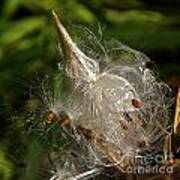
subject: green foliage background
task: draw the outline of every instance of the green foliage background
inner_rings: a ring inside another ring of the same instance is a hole
[[[44,76],[47,72],[57,71],[57,63],[59,57],[57,35],[52,22],[51,12],[54,8],[60,15],[65,25],[71,25],[80,24],[84,26],[94,28],[100,33],[99,24],[104,28],[104,37],[113,37],[133,48],[140,50],[148,54],[152,60],[156,62],[162,78],[169,80],[172,76],[179,77],[180,73],[180,65],[179,61],[180,55],[180,2],[176,0],[88,0],[1,0],[0,2],[0,116],[0,131],[1,135],[0,140],[0,179],[4,180],[13,179],[37,179],[41,177],[37,168],[41,166],[36,159],[40,159],[46,149],[37,143],[35,139],[28,135],[23,118],[14,118],[17,114],[21,114],[28,109],[34,110],[39,104],[36,98],[29,100],[29,92],[32,86],[35,86],[37,76]]]

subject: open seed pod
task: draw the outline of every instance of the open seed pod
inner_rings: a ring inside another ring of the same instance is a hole
[[[165,84],[156,80],[153,74],[149,69],[145,67],[143,62],[134,66],[130,66],[126,65],[113,67],[105,71],[101,71],[101,68],[96,60],[85,55],[73,41],[65,28],[60,21],[56,13],[53,10],[53,16],[58,33],[66,66],[66,70],[68,77],[72,80],[73,92],[76,91],[81,94],[81,98],[73,99],[73,101],[79,101],[75,104],[79,105],[79,117],[74,118],[72,127],[82,136],[83,136],[101,158],[100,158],[105,166],[114,166],[120,171],[126,171],[127,167],[132,167],[139,166],[133,160],[138,156],[145,158],[149,155],[153,156],[158,152],[163,150],[164,139],[169,133],[167,129],[169,118],[168,107],[169,109],[169,100],[168,95],[169,87]],[[138,52],[135,57],[138,58]],[[141,61],[143,61],[142,56],[141,57]]]

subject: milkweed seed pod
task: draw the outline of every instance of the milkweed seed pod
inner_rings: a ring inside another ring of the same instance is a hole
[[[169,120],[168,107],[168,99],[166,96],[169,89],[165,84],[157,81],[150,70],[144,66],[148,58],[144,55],[141,54],[136,51],[132,51],[135,55],[135,59],[134,64],[121,64],[113,66],[110,68],[105,68],[106,70],[102,72],[97,61],[85,55],[73,41],[63,25],[59,20],[57,13],[53,12],[55,22],[60,39],[62,50],[66,64],[66,71],[69,78],[71,79],[74,90],[78,92],[81,96],[78,100],[78,104],[80,105],[81,113],[79,117],[74,123],[90,128],[98,134],[102,136],[104,140],[112,145],[121,156],[126,156],[132,158],[137,154],[141,154],[147,151],[152,151],[159,148],[161,143],[160,142],[167,133],[167,121]],[[128,52],[129,48],[125,48]]]

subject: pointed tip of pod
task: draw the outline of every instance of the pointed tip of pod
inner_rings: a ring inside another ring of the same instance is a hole
[[[59,16],[55,10],[52,10],[52,14],[54,22],[55,22],[56,26],[60,25],[58,24],[63,25],[60,23],[60,19]]]
[[[74,44],[71,38],[66,29],[61,22],[58,15],[55,10],[52,10],[52,14],[55,25],[60,39],[61,45],[65,52],[68,49],[70,52],[70,47],[73,43]]]
[[[58,17],[56,12],[53,8],[52,13],[53,17],[56,18]]]
[[[94,73],[90,72],[95,70],[93,69],[92,68],[93,65],[93,68],[97,68],[98,66],[96,62],[92,59],[86,56],[76,45],[73,41],[63,24],[61,22],[55,10],[53,10],[52,13],[53,18],[59,37],[59,38],[61,45],[63,54],[68,66],[69,66],[69,74],[70,74],[74,77],[81,76],[79,77],[85,76],[81,74],[88,74],[88,76],[92,75]]]

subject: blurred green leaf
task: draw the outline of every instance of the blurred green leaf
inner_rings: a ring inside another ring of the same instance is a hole
[[[3,14],[4,20],[6,18],[7,19],[13,15],[18,8],[22,1],[23,0],[6,0],[4,6],[3,10]]]
[[[107,18],[111,21],[117,24],[124,23],[134,23],[131,25],[137,24],[135,25],[140,24],[150,25],[149,24],[152,26],[157,26],[167,24],[169,23],[169,19],[160,13],[151,11],[133,10],[129,11],[122,12],[110,10],[108,11],[107,12]]]
[[[130,26],[125,24],[117,27],[114,29],[115,28],[110,28],[106,33],[106,35],[111,36],[109,37],[115,36],[113,37],[121,41],[122,43],[127,44],[131,47],[138,49],[143,49],[146,51],[151,51],[155,50],[160,51],[164,49],[174,51],[172,50],[177,50],[180,46],[180,31],[171,29],[162,31],[161,29],[155,31],[147,26],[146,28],[141,28],[137,26],[134,26],[133,30],[130,24]]]
[[[39,1],[33,0],[27,0],[23,2],[24,6],[25,6],[33,10],[41,10],[48,11],[52,11],[52,9],[56,7],[57,5],[58,7],[58,0],[37,0]]]
[[[11,162],[6,158],[4,150],[1,148],[0,149],[0,176],[2,179],[0,180],[9,180],[11,178],[13,170],[13,166]]]
[[[42,17],[36,17],[32,18],[28,18],[15,22],[11,24],[8,24],[5,28],[4,26],[2,31],[1,29],[1,34],[0,41],[2,47],[2,45],[4,46],[15,42],[19,40],[28,34],[33,32],[34,31],[39,30],[44,28],[45,23],[45,19]]]

